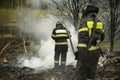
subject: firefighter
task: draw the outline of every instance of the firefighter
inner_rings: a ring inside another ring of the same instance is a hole
[[[77,52],[75,54],[77,62],[76,69],[77,69],[76,80],[94,80],[95,78],[95,72],[97,68],[97,64],[100,56],[101,51],[99,50],[101,50],[99,46],[98,47],[97,42],[100,42],[104,40],[104,30],[103,23],[99,20],[97,16],[99,11],[99,8],[95,6],[89,5],[85,7],[82,10],[82,15],[79,27],[78,34],[78,41]]]
[[[66,64],[66,60],[68,48],[68,44],[67,39],[69,39],[69,31],[65,28],[61,22],[57,22],[56,24],[56,28],[54,28],[51,36],[54,41],[55,39],[55,50],[54,61],[54,65],[55,67],[59,67],[59,64],[61,64],[61,66],[65,66]],[[61,55],[61,63],[59,63],[60,57]]]

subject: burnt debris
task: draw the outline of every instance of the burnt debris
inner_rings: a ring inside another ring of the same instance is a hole
[[[37,73],[36,70],[28,67],[20,67],[14,66],[13,67],[12,62],[4,62],[2,63],[1,61],[0,66],[0,80],[71,80],[72,76],[75,72],[75,67],[71,65],[63,67],[61,66],[54,68],[46,70],[37,70]],[[99,66],[96,73],[96,80],[120,80],[120,52],[116,52],[112,54],[112,57],[111,55],[107,56],[106,55],[106,59],[104,63],[103,62],[103,66]]]

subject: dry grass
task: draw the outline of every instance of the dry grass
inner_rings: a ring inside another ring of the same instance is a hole
[[[101,43],[101,46],[103,50],[111,49],[110,48],[110,42],[106,41],[105,41]],[[115,40],[114,47],[115,50],[119,50],[120,48],[120,40]]]
[[[16,16],[17,17],[16,15],[16,11],[18,10],[12,9],[0,9],[0,24],[1,26],[5,26],[10,24],[16,22],[16,18],[17,20]],[[44,10],[32,9],[34,10],[30,9],[32,11],[30,12],[39,17],[47,15],[49,12],[48,10]]]

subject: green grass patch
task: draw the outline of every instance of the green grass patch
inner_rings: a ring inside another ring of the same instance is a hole
[[[15,21],[16,17],[15,16],[15,10],[11,9],[0,9],[0,25],[2,25],[2,26],[10,24],[10,23]]]
[[[109,41],[105,41],[101,43],[101,48],[104,50],[108,49],[106,48],[110,49],[110,42]],[[114,49],[117,50],[115,49],[119,50],[120,48],[120,40],[115,40],[114,45]]]
[[[5,8],[2,9],[1,7],[0,12],[0,25],[4,25],[2,26],[6,25],[10,25],[11,23],[15,23],[18,18],[16,10],[17,11],[18,11],[19,14],[19,11],[15,9],[3,9]],[[24,8],[22,12],[28,13],[32,13],[36,16],[38,17],[45,16],[50,13],[48,12],[50,11],[46,10],[32,9],[28,9],[31,11],[29,12],[27,12],[25,8],[25,11]]]
[[[120,40],[116,40],[115,43],[114,47],[116,48],[114,49],[120,49]]]
[[[0,9],[0,15],[3,16],[8,16],[11,17],[9,16],[13,17],[14,16],[14,12],[16,12],[12,9]]]

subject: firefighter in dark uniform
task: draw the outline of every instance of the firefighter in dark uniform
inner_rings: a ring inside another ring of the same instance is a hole
[[[68,48],[68,44],[67,40],[69,37],[69,31],[65,28],[61,22],[57,22],[56,24],[56,28],[53,29],[52,36],[51,36],[54,41],[55,39],[55,50],[54,61],[54,65],[55,67],[59,67],[59,64],[61,64],[61,66],[65,66],[66,64],[66,60]],[[61,55],[61,63],[59,63],[60,57]]]
[[[84,7],[82,11],[82,17],[81,19],[79,28],[78,33],[78,47],[77,45],[78,50],[75,54],[77,61],[76,70],[77,68],[76,77],[77,79],[75,80],[94,80],[95,78],[95,72],[97,68],[97,64],[101,53],[100,50],[101,50],[99,46],[98,47],[97,42],[100,42],[104,40],[104,29],[103,24],[97,17],[98,11],[99,13],[99,8],[91,5],[87,5],[89,6]],[[90,42],[90,37],[91,38],[92,38],[90,43],[89,40]],[[95,23],[95,28],[93,29],[94,26]],[[96,30],[94,31],[94,35],[93,33],[93,30]],[[88,46],[89,44],[89,48]]]

